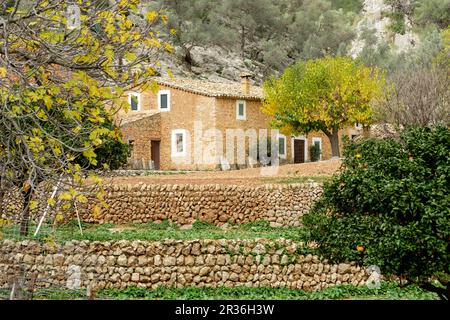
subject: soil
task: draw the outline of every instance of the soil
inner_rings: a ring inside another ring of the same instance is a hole
[[[123,177],[105,178],[103,182],[118,184],[135,184],[139,183],[150,184],[220,184],[255,185],[273,183],[279,183],[285,180],[300,177],[306,177],[329,176],[338,171],[341,164],[341,160],[327,160],[317,162],[298,164],[293,164],[281,165],[274,171],[269,168],[253,168],[237,170],[223,171],[202,171],[179,174],[161,175],[141,176]]]

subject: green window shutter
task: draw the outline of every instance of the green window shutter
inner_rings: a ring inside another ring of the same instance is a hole
[[[136,111],[138,110],[138,97],[135,95],[131,95],[131,110]]]
[[[285,155],[285,139],[284,137],[280,137],[279,140],[279,155]]]
[[[160,108],[163,109],[167,109],[168,107],[168,95],[166,94],[161,94],[160,97]]]

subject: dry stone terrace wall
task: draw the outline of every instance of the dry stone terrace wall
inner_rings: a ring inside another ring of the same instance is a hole
[[[301,244],[288,240],[271,241],[263,239],[249,240],[169,240],[153,242],[145,241],[118,241],[114,242],[86,241],[69,241],[62,244],[49,244],[32,241],[17,242],[10,240],[0,241],[0,287],[7,288],[9,279],[13,278],[21,268],[29,278],[33,273],[37,274],[36,286],[41,287],[64,286],[76,284],[78,276],[80,288],[124,288],[130,286],[153,288],[160,286],[177,287],[195,286],[200,287],[240,286],[261,287],[284,287],[307,290],[318,290],[332,285],[343,284],[363,285],[367,279],[366,271],[353,263],[330,264],[325,260],[321,260],[315,255],[303,253]]]
[[[182,225],[190,224],[197,220],[204,221],[219,225],[229,222],[238,224],[259,220],[270,221],[272,226],[298,226],[300,217],[310,209],[312,205],[320,196],[322,192],[322,186],[316,183],[308,183],[304,184],[248,186],[222,185],[198,185],[174,184],[161,185],[155,184],[147,185],[143,184],[131,185],[114,185],[106,189],[105,201],[109,205],[94,217],[92,213],[93,201],[86,207],[80,209],[81,219],[87,222],[108,223],[141,223],[149,221],[161,221],[167,219],[172,222]]]
[[[272,226],[296,226],[300,224],[299,220],[304,213],[308,212],[313,204],[322,195],[322,188],[320,184],[314,183],[277,185],[277,184],[254,186],[182,184],[139,184],[110,185],[105,187],[105,202],[109,205],[96,215],[93,214],[93,207],[98,201],[93,195],[87,204],[78,204],[81,219],[87,222],[120,224],[133,222],[138,223],[167,220],[182,225],[191,224],[197,220],[204,221],[219,225],[229,222],[238,224],[261,220],[269,221]],[[2,205],[4,209],[1,218],[18,219],[22,208],[22,199],[18,191],[11,190],[4,196]],[[41,194],[38,207],[30,212],[34,220],[39,219],[47,205],[47,199]],[[75,212],[71,213],[68,218],[75,218]]]

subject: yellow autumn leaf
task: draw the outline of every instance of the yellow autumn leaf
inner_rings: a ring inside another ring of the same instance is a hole
[[[47,201],[47,202],[50,206],[54,206],[56,204],[56,200],[53,198],[49,198]]]
[[[87,197],[83,195],[78,195],[76,198],[77,201],[81,203],[87,203],[88,201]]]
[[[38,204],[38,201],[34,200],[31,200],[33,201],[30,201],[29,205],[29,209],[31,210],[35,210],[33,209],[37,208]]]
[[[130,62],[134,62],[135,61],[137,57],[136,53],[132,52],[126,52],[124,55],[125,59]]]
[[[98,218],[101,213],[101,207],[100,207],[96,205],[95,205],[92,210],[92,213],[94,218]]]
[[[59,195],[59,199],[62,200],[68,200],[68,201],[72,199],[72,194],[71,196],[70,192],[63,192]]]
[[[2,67],[0,67],[0,77],[6,77],[7,73],[7,72],[6,68]]]
[[[159,14],[155,11],[150,11],[145,14],[145,16],[146,20],[151,23],[155,20],[158,15]]]
[[[96,155],[93,149],[91,148],[83,152],[83,156],[87,158],[88,159],[96,158],[95,157]]]

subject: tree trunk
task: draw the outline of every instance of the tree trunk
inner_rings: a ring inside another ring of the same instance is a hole
[[[243,25],[241,28],[241,50],[242,60],[244,60],[245,56],[245,28]]]
[[[2,217],[3,213],[6,213],[4,202],[5,188],[3,184],[3,180],[1,176],[0,177],[0,218]]]
[[[363,125],[363,137],[365,138],[369,138],[370,136],[370,126],[368,125]]]
[[[331,145],[332,153],[332,157],[340,157],[339,137],[339,133],[338,135],[339,129],[337,128],[333,128],[332,131],[328,136]]]
[[[445,287],[445,288],[436,287],[430,283],[423,283],[419,286],[422,288],[429,291],[433,292],[437,294],[441,300],[450,300],[450,285],[448,282]]]
[[[4,212],[4,193],[5,193],[1,187],[0,188],[0,218],[1,218]]]
[[[29,211],[30,211],[29,207],[33,192],[33,188],[29,188],[26,192],[23,193],[23,200],[24,198],[23,207],[20,229],[20,235],[22,236],[26,236],[28,235],[29,223]]]

